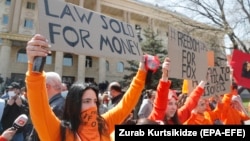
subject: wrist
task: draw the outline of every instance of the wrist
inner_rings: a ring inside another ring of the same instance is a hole
[[[204,88],[206,84],[206,83],[207,82],[202,80],[199,84],[198,86]]]

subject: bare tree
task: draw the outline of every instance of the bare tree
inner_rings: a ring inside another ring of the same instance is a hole
[[[232,45],[231,47],[226,47],[229,49],[240,49],[244,51],[245,52],[250,53],[245,43],[245,40],[249,39],[250,28],[249,30],[250,20],[250,15],[249,11],[250,7],[250,0],[225,1],[223,0],[182,0],[175,3],[167,6],[170,8],[172,7],[179,8],[189,12],[185,12],[185,14],[190,13],[192,14],[188,15],[186,16],[188,16],[201,21],[201,18],[207,24],[209,24],[213,26],[218,27],[217,31],[225,33],[231,41]],[[216,30],[209,28],[205,29],[205,27],[196,26],[186,22],[180,19],[180,21],[181,21],[187,25],[191,26],[205,30]]]

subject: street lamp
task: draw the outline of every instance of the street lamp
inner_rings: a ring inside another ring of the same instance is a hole
[[[142,40],[143,40],[141,36],[141,29],[142,29],[140,25],[136,24],[135,27],[135,31],[136,29],[137,36],[139,40],[140,43]]]

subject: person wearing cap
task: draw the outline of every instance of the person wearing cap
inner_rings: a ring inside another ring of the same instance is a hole
[[[16,95],[16,93],[20,93],[20,87],[19,83],[15,82],[13,82],[8,86],[7,85],[6,90],[5,94],[2,95],[1,98],[7,100]]]
[[[12,126],[12,125],[15,120],[19,115],[24,114],[29,115],[29,109],[27,105],[27,101],[21,97],[20,92],[21,87],[20,87],[19,83],[15,82],[12,82],[10,86],[8,86],[8,92],[9,98],[6,102],[6,107],[5,105],[4,109],[1,122],[3,130],[5,130]],[[20,127],[22,128],[18,129],[12,140],[13,141],[24,141],[24,139],[23,132],[25,127]]]
[[[171,82],[168,79],[168,72],[170,68],[170,58],[166,58],[163,64],[162,65],[162,78],[161,78],[157,87],[157,92],[156,97],[154,101],[154,106],[152,111],[148,118],[152,120],[159,120],[164,121],[165,124],[181,124],[187,120],[190,116],[191,115],[191,111],[195,108],[198,102],[204,91],[204,87],[206,83],[205,81],[201,81],[197,87],[191,92],[183,106],[179,108],[177,108],[177,103],[178,97],[175,91],[170,89]]]

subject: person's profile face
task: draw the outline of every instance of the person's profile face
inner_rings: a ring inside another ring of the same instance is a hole
[[[240,111],[242,110],[240,105],[238,101],[231,101],[231,107]]]
[[[168,102],[166,112],[167,117],[171,118],[171,117],[175,116],[174,115],[177,110],[177,101],[173,96],[172,98],[168,100]]]
[[[97,106],[98,98],[97,99],[95,92],[91,89],[89,89],[85,91],[82,97],[82,101],[81,110],[83,111],[93,107],[96,107]]]
[[[247,63],[246,70],[249,71],[250,71],[250,63]]]
[[[200,113],[204,113],[206,109],[206,100],[205,100],[201,98],[198,102],[197,106],[196,109],[197,107],[197,112]]]

